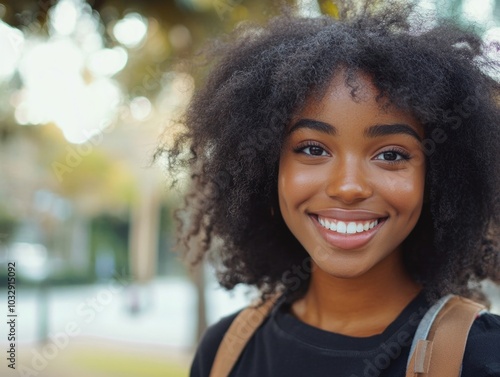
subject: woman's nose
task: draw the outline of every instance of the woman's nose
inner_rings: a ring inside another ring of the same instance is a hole
[[[372,187],[367,178],[367,173],[361,161],[353,157],[349,157],[338,161],[330,172],[326,189],[326,192],[329,197],[337,199],[347,204],[350,204],[370,197],[373,193]]]

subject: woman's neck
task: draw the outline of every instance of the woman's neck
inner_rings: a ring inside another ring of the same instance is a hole
[[[304,322],[321,329],[346,335],[358,337],[370,336],[383,332],[388,325],[394,321],[401,312],[416,296],[422,288],[413,281],[405,270],[400,257],[393,260],[375,267],[369,272],[358,278],[344,279],[331,276],[314,266],[307,293],[300,299],[293,303],[291,308],[292,314]]]

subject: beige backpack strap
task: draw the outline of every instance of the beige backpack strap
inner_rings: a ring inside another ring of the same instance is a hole
[[[211,370],[210,377],[227,377],[236,363],[240,355],[248,342],[254,333],[260,326],[271,311],[279,295],[272,297],[263,303],[251,306],[243,310],[233,321],[223,338],[216,354],[213,365]]]
[[[419,339],[410,360],[407,370],[406,377],[459,377],[468,334],[472,324],[479,314],[485,307],[468,299],[457,296],[453,296],[440,311],[432,325],[427,339]]]

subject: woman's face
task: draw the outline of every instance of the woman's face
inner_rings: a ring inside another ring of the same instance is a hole
[[[328,274],[341,278],[351,278],[361,276],[397,254],[401,244],[415,226],[420,215],[424,196],[425,156],[421,147],[423,128],[413,116],[390,106],[383,109],[375,99],[378,93],[368,75],[359,74],[356,81],[357,88],[355,99],[351,96],[352,89],[345,86],[343,72],[334,77],[323,99],[310,98],[301,112],[292,119],[281,155],[278,182],[279,203],[282,215],[288,227],[312,258],[313,264]]]

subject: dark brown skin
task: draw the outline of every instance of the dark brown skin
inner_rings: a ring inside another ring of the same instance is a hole
[[[362,337],[381,333],[419,292],[422,288],[410,278],[403,265],[400,245],[417,223],[423,204],[425,178],[425,157],[419,139],[424,137],[423,128],[412,115],[391,107],[382,110],[383,101],[376,102],[377,91],[367,74],[358,74],[356,83],[359,87],[354,101],[350,89],[344,83],[344,72],[339,72],[333,79],[323,98],[310,98],[305,107],[291,122],[280,160],[278,189],[281,212],[287,225],[311,257],[313,269],[309,288],[304,297],[292,304],[292,313],[304,322],[321,329],[351,336]],[[339,233],[325,229],[318,221],[318,214],[324,218],[335,218],[330,212],[338,210],[367,210],[363,216],[353,219],[349,217],[352,212],[345,212],[346,223],[350,220],[364,221],[380,218],[380,223],[372,232],[372,237],[361,246],[340,246],[327,235],[339,238]],[[383,125],[384,135],[366,136],[366,130],[375,125]],[[323,122],[320,126],[313,126],[308,120]]]

